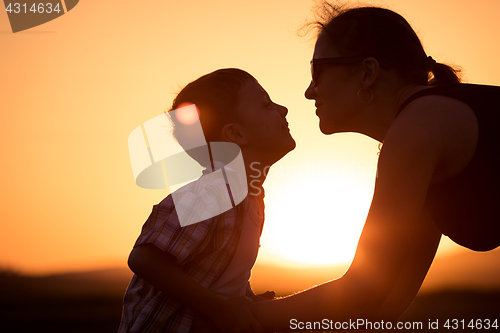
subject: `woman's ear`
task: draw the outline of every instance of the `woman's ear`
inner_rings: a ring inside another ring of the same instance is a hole
[[[234,123],[230,123],[223,126],[222,131],[222,137],[225,141],[234,143],[240,146],[243,145],[247,144],[247,141],[241,128],[238,124]]]
[[[379,74],[380,69],[380,65],[376,58],[371,57],[367,57],[361,64],[362,74],[362,84],[364,89],[369,88],[373,85],[377,78]]]

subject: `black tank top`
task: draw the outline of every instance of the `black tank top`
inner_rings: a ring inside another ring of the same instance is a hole
[[[500,87],[468,84],[454,84],[426,89],[418,92],[407,99],[398,110],[398,114],[412,101],[420,97],[430,95],[438,95],[450,97],[466,103],[474,112],[478,121],[479,131],[478,143],[473,158],[464,170],[456,176],[441,182],[431,184],[426,201],[426,206],[442,233],[457,243],[473,250],[484,251],[494,249],[500,245]]]

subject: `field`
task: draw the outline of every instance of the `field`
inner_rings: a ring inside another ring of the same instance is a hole
[[[23,332],[78,333],[99,333],[116,332],[120,319],[123,293],[132,274],[126,268],[110,270],[39,277],[28,277],[6,272],[0,273],[0,307],[1,331],[10,333]],[[400,320],[406,322],[422,322],[422,329],[417,330],[421,332],[459,331],[482,332],[494,332],[499,330],[446,329],[442,327],[447,319],[465,320],[466,325],[473,319],[492,319],[500,317],[500,290],[493,291],[467,290],[443,290],[421,293]],[[428,330],[429,321],[434,322],[439,319],[440,330]]]

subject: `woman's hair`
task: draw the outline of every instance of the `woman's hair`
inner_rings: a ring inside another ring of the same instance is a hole
[[[319,33],[325,33],[336,50],[343,56],[363,56],[376,58],[383,68],[396,70],[402,82],[407,84],[440,85],[460,83],[459,70],[444,64],[437,63],[431,58],[427,56],[418,37],[407,21],[400,15],[390,10],[377,7],[370,7],[348,8],[324,2],[322,7],[318,14],[319,20],[312,23],[319,28]]]
[[[238,100],[238,94],[240,89],[247,81],[256,79],[251,75],[242,69],[228,68],[226,69],[220,69],[208,74],[204,75],[185,86],[178,94],[174,100],[170,111],[189,104],[196,105],[200,122],[207,142],[214,141],[222,141],[221,132],[222,128],[227,124],[235,121],[239,118],[236,108]],[[173,124],[173,135],[183,147],[183,133],[188,125],[184,125],[174,117],[170,117]]]

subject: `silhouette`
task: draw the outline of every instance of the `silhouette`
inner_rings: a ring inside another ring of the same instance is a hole
[[[306,322],[320,321],[325,318],[338,322],[361,319],[381,322],[396,321],[414,299],[432,262],[443,233],[459,244],[473,250],[486,251],[500,246],[499,176],[500,158],[498,130],[500,107],[500,87],[460,84],[459,70],[438,62],[426,54],[417,35],[403,17],[391,10],[374,7],[350,8],[325,4],[320,21],[316,22],[319,32],[311,64],[312,80],[305,93],[306,98],[314,100],[320,129],[325,134],[356,132],[372,137],[382,144],[373,200],[352,264],[342,277],[290,297],[250,305],[251,310],[266,329],[284,331],[290,329],[290,319]]]
[[[172,151],[158,152],[161,131],[151,130],[156,126],[145,126],[150,145],[138,144],[132,151],[152,155],[134,173],[138,181],[143,172],[163,158],[169,184],[178,185],[192,177],[193,172],[183,173],[180,156],[190,156],[205,169],[200,178],[177,189],[155,206],[131,252],[128,263],[134,274],[124,298],[124,307],[119,332],[188,332],[249,331],[262,332],[261,326],[248,310],[248,296],[252,301],[274,298],[274,291],[255,296],[249,284],[250,272],[257,257],[264,218],[264,193],[262,185],[266,177],[266,170],[295,147],[295,142],[290,134],[286,117],[288,109],[272,102],[268,94],[250,74],[238,69],[221,69],[203,76],[184,87],[175,99],[168,115],[173,127],[173,135],[185,152],[172,155]],[[140,136],[134,134],[132,142],[140,142]]]

